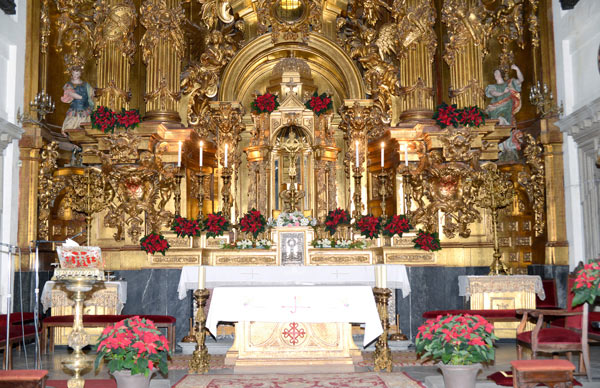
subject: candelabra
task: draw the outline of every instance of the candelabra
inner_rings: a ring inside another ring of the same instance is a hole
[[[374,287],[373,290],[377,307],[381,322],[383,331],[377,340],[375,345],[374,360],[374,370],[379,371],[384,370],[391,373],[393,367],[392,360],[391,351],[388,344],[388,333],[390,327],[388,313],[388,302],[391,295],[391,290],[387,288]]]
[[[286,212],[293,212],[299,209],[298,203],[304,198],[305,194],[304,190],[298,190],[295,184],[290,184],[290,187],[280,193],[280,196],[284,202],[284,207]]]
[[[222,199],[223,203],[222,206],[223,216],[229,220],[231,215],[231,181],[233,170],[231,167],[222,167],[221,177],[223,182],[222,189]]]
[[[206,322],[207,316],[204,311],[210,292],[208,289],[197,289],[194,293],[194,297],[197,303],[196,325],[195,336],[197,345],[192,358],[189,363],[189,373],[207,373],[210,368],[209,362],[210,358],[205,342],[206,336]]]
[[[53,113],[55,109],[55,102],[51,99],[53,98],[43,90],[35,96],[34,100],[29,103],[30,111],[35,111],[37,116],[37,120],[35,120],[27,113],[21,114],[19,110],[17,113],[17,121],[22,124],[25,123],[31,123],[39,125],[40,123],[45,122],[46,115]]]
[[[529,97],[531,104],[536,107],[536,112],[543,117],[551,116],[557,114],[559,115],[563,113],[563,106],[557,106],[554,102],[553,94],[546,84],[541,85],[539,81],[535,85],[531,87]]]
[[[192,190],[192,195],[196,197],[198,201],[198,212],[196,218],[201,219],[203,215],[203,206],[205,194],[204,185],[205,178],[210,175],[202,171],[200,171],[195,173],[193,180]]]
[[[181,215],[181,181],[185,174],[183,168],[179,167],[176,172],[175,175],[175,181],[174,198],[175,214],[180,215]]]
[[[386,216],[386,187],[385,187],[387,175],[383,168],[382,168],[380,173],[377,176],[379,183],[379,194],[381,198],[381,205],[382,213],[381,215],[384,219]]]
[[[357,219],[361,216],[362,210],[362,202],[361,181],[362,175],[361,171],[361,167],[357,166],[353,167],[354,177],[354,184],[355,188],[353,198],[354,203],[355,207],[353,216]]]

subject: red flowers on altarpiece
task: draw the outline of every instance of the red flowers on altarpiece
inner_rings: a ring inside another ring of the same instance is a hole
[[[140,240],[140,245],[143,250],[150,254],[159,253],[165,255],[166,251],[168,250],[170,246],[167,240],[162,235],[152,232],[147,235]]]
[[[214,237],[221,236],[229,228],[230,224],[228,220],[223,216],[221,212],[216,213],[208,214],[204,221],[203,230],[207,232],[207,237]]]
[[[315,91],[312,97],[305,104],[306,107],[314,112],[317,116],[328,111],[332,110],[333,106],[331,96],[324,93],[320,95]]]
[[[468,107],[461,109],[457,109],[456,105],[447,105],[446,103],[442,103],[437,107],[436,112],[433,117],[441,128],[445,128],[449,126],[457,127],[460,126],[465,126],[478,127],[485,123],[485,115],[483,111],[476,106]]]
[[[240,230],[243,232],[252,234],[254,238],[257,238],[260,233],[264,232],[267,224],[265,217],[256,209],[252,209],[247,213],[240,219]]]
[[[325,229],[330,232],[331,235],[335,234],[337,229],[338,225],[345,224],[350,224],[350,219],[349,215],[346,210],[337,207],[337,209],[330,211],[326,217],[325,222]]]
[[[91,123],[93,128],[100,130],[104,133],[113,133],[116,126],[117,127],[127,129],[136,128],[141,121],[141,117],[137,109],[128,110],[122,109],[121,113],[116,113],[109,108],[104,106],[100,106],[91,113]]]
[[[600,261],[595,261],[584,265],[584,268],[577,272],[574,286],[572,290],[574,294],[572,306],[576,306],[585,303],[593,304],[598,296],[600,295]]]
[[[411,227],[408,218],[404,215],[393,215],[382,222],[382,231],[383,235],[387,236],[392,237],[396,234],[401,237],[403,233],[408,232]]]
[[[441,250],[441,246],[439,238],[437,233],[429,233],[422,230],[419,230],[416,237],[413,241],[415,243],[414,248],[423,250],[428,251],[434,251]]]
[[[373,239],[378,237],[381,229],[381,222],[380,218],[369,215],[362,217],[356,221],[356,226],[363,236]]]
[[[176,233],[178,237],[192,237],[199,236],[202,229],[202,225],[200,220],[187,219],[178,215],[174,217],[174,220],[170,230]]]
[[[279,105],[278,96],[270,93],[267,93],[263,95],[258,95],[255,100],[251,104],[251,108],[252,112],[257,114],[266,113],[270,113],[274,111]]]

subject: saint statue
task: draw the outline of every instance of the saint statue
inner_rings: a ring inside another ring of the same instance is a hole
[[[521,158],[519,151],[521,151],[524,135],[522,131],[516,128],[511,130],[511,136],[507,139],[498,145],[499,151],[499,161],[506,162],[515,162],[520,160]]]
[[[64,92],[61,98],[62,102],[70,104],[69,108],[62,126],[62,133],[65,134],[65,130],[79,128],[80,124],[84,122],[89,122],[91,113],[94,107],[94,89],[86,82],[81,79],[81,74],[82,68],[79,66],[74,66],[70,68],[71,78],[63,87]]]
[[[496,84],[491,84],[486,87],[485,92],[486,96],[491,98],[491,102],[486,109],[486,112],[490,118],[499,120],[499,125],[513,125],[516,123],[515,118],[515,114],[521,110],[521,85],[524,79],[522,73],[518,67],[513,64],[510,69],[514,69],[517,75],[517,79],[511,78],[505,82],[499,69],[494,72],[494,76],[496,80]]]

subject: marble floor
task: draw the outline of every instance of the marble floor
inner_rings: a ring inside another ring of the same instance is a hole
[[[510,361],[516,358],[516,347],[514,342],[507,341],[497,343],[496,360],[494,364],[485,368],[483,372],[479,374],[477,388],[493,388],[499,386],[485,379],[487,375],[500,370],[510,370]],[[415,379],[425,383],[428,388],[443,388],[440,371],[434,366],[411,366],[394,368],[394,372],[405,372]],[[64,346],[57,346],[54,353],[43,355],[41,359],[41,368],[49,370],[50,379],[68,379],[69,375],[62,368],[61,361],[69,356],[69,350]],[[595,387],[600,388],[600,344],[591,345],[591,357],[593,382],[587,382],[587,378],[580,376],[576,377],[586,388]],[[30,344],[26,348],[28,352],[13,350],[13,369],[33,369],[34,363],[34,345]],[[183,370],[171,370],[167,378],[156,376],[151,387],[168,387],[176,383],[187,373]],[[96,372],[88,372],[84,377],[90,379],[106,379],[110,377],[105,367]],[[232,373],[232,369],[218,369],[210,372],[216,374],[223,374]],[[356,371],[368,371],[368,367]],[[332,373],[337,372],[332,369]]]

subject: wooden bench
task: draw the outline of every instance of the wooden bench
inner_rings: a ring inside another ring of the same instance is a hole
[[[19,325],[11,325],[9,331],[9,344],[8,349],[6,349],[6,323],[0,328],[0,349],[4,349],[3,362],[4,366],[6,362],[6,358],[8,358],[9,369],[12,369],[12,345],[17,344],[21,344],[22,341],[26,340],[30,340],[35,338],[35,329],[33,325],[26,325],[22,327]]]
[[[554,359],[545,359],[543,360],[536,359],[532,360],[521,360],[511,361],[513,376],[513,388],[532,388],[541,383],[553,388],[563,388],[572,387],[573,373],[575,366],[570,362],[566,360]]]
[[[46,380],[48,376],[48,370],[2,370],[0,373],[0,388],[44,388]]]
[[[114,324],[122,320],[136,316],[145,319],[151,320],[155,324],[157,328],[165,328],[167,331],[167,339],[169,342],[170,352],[173,353],[175,349],[175,336],[176,320],[174,317],[166,315],[83,315],[83,327],[106,327]],[[48,345],[50,352],[54,352],[54,334],[52,328],[61,327],[67,328],[73,326],[74,315],[65,315],[63,316],[53,316],[45,318],[42,322],[42,334],[41,345],[42,353],[46,354],[46,345]]]

